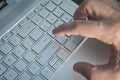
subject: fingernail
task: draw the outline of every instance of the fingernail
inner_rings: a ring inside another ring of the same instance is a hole
[[[56,29],[56,28],[51,32],[55,35],[57,34]]]
[[[73,69],[74,71],[80,73],[80,68],[78,63],[76,63],[75,65],[74,63]]]

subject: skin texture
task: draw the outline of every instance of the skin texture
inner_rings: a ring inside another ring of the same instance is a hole
[[[62,24],[53,30],[53,34],[57,35],[56,36],[68,34],[69,35],[79,35],[91,38],[95,38],[105,43],[110,45],[111,47],[111,52],[109,57],[109,61],[107,64],[99,65],[95,65],[84,62],[77,62],[73,67],[74,71],[75,71],[81,74],[89,80],[120,80],[120,4],[115,0],[85,0],[77,9],[74,14],[74,20],[75,21],[63,24]],[[89,20],[87,22],[85,19],[87,16]]]

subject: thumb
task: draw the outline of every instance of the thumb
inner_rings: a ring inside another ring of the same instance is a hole
[[[86,79],[90,80],[91,79],[92,71],[95,66],[91,64],[83,62],[79,62],[75,64],[73,68],[74,71],[79,73],[85,77]]]
[[[76,20],[76,21],[68,23],[63,24],[54,29],[53,32],[54,35],[66,35],[64,34],[71,35],[79,35],[87,37],[95,38],[99,39],[98,36],[99,38],[101,34],[102,36],[103,31],[103,27],[104,28],[102,23],[97,21],[92,21],[80,20]]]

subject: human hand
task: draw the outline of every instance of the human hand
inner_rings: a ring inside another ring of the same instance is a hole
[[[75,11],[74,16],[74,21],[72,22],[66,23],[61,25],[55,29],[53,30],[53,34],[58,35],[62,35],[66,34],[71,35],[79,35],[91,38],[95,38],[108,44],[111,45],[112,52],[111,52],[109,57],[109,61],[107,64],[101,65],[95,65],[84,62],[79,62],[74,65],[73,69],[77,72],[81,74],[87,78],[89,80],[120,80],[120,4],[115,0],[85,0],[83,4]],[[87,22],[85,19],[87,16],[89,20]]]

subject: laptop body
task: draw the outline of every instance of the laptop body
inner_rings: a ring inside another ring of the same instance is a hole
[[[75,4],[75,3],[69,0],[21,0],[13,6],[7,6],[3,9],[0,12],[0,29],[1,27],[0,34],[1,37],[0,42],[0,79],[5,80],[58,80],[86,80],[84,77],[79,74],[75,73],[72,68],[75,63],[81,61],[89,62],[95,64],[100,64],[107,63],[108,58],[108,54],[110,50],[106,45],[98,41],[93,39],[89,39],[79,36],[72,36],[66,35],[65,37],[61,38],[55,37],[57,36],[52,35],[50,31],[55,28],[59,24],[63,22],[64,23],[69,21],[72,19],[72,15],[77,7],[79,6]],[[59,10],[57,15],[56,11],[60,9],[61,10],[61,14],[60,16],[59,12]],[[47,39],[48,43],[44,42]],[[73,45],[71,46],[72,41]],[[42,12],[46,11],[46,13]],[[74,43],[74,41],[78,41]],[[45,14],[48,13],[50,14]],[[59,21],[58,23],[56,22]],[[45,24],[43,23],[46,22]],[[51,26],[46,26],[49,25]],[[12,38],[10,37],[13,36]]]

